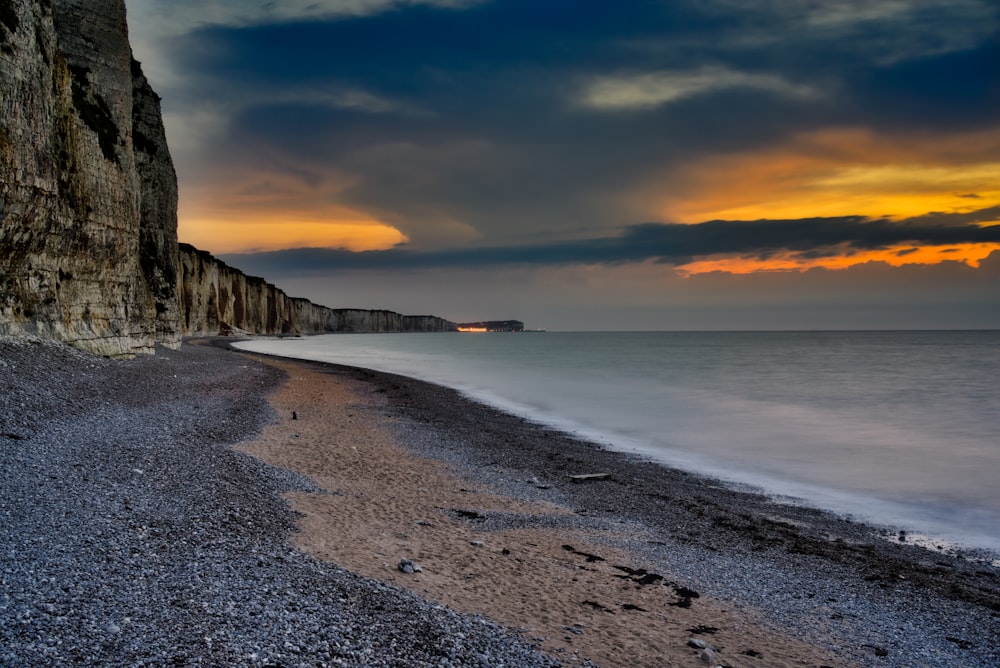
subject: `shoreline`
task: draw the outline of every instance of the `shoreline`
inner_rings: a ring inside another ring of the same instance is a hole
[[[378,399],[379,407],[365,409],[388,426],[398,444],[415,456],[449,466],[453,476],[476,483],[519,504],[553,504],[571,514],[578,525],[630,527],[628,531],[596,531],[591,544],[626,555],[649,571],[688,583],[679,585],[767,618],[770,625],[836,652],[842,661],[906,666],[922,655],[926,665],[948,665],[927,660],[925,656],[951,654],[970,665],[990,665],[1000,654],[1000,590],[996,568],[961,556],[887,540],[876,528],[812,508],[787,504],[625,453],[612,451],[464,397],[460,392],[420,380],[366,369],[238,351],[267,363],[296,365],[366,387],[360,393]],[[574,483],[568,475],[610,471],[608,478]],[[972,633],[967,624],[970,614],[984,630]],[[985,652],[976,664],[974,647]],[[496,518],[480,512],[487,525]]]
[[[132,361],[102,359],[50,341],[0,339],[0,663],[27,667],[74,664],[105,665],[390,666],[585,665],[587,641],[617,649],[603,665],[623,665],[618,656],[645,656],[656,665],[1000,666],[1000,619],[996,570],[906,545],[872,544],[857,525],[726,489],[713,482],[599,448],[465,399],[453,391],[399,376],[225,350],[233,339],[197,340]],[[242,453],[273,429],[292,430],[275,442],[278,454],[302,457],[308,476]],[[282,410],[278,396],[295,385],[299,371],[328,379],[343,399],[333,402],[309,382],[297,383],[307,392]],[[435,589],[486,602],[486,614],[468,614],[432,601]],[[524,632],[531,616],[559,613],[573,621],[555,621],[556,634]],[[345,444],[347,454],[390,446],[391,456],[335,460],[331,442]],[[716,663],[706,664],[685,641],[694,636],[717,648]],[[397,570],[401,544],[425,570],[415,577]],[[566,475],[608,468],[609,479],[572,483]],[[317,503],[319,531],[291,503]],[[339,563],[342,551],[367,550],[354,571]],[[549,605],[555,594],[572,591],[575,577],[587,594]],[[330,512],[326,504],[353,504],[350,512]],[[655,614],[669,625],[662,634],[649,621]],[[273,361],[294,365],[290,374],[273,367]],[[313,423],[325,409],[336,419]],[[308,448],[307,426],[319,435]],[[333,463],[331,477],[315,467]],[[325,550],[333,562],[308,555]],[[498,599],[497,588],[519,596]]]
[[[792,504],[818,509],[877,529],[891,543],[903,536],[905,542],[982,560],[1000,568],[1000,509],[996,508],[991,463],[985,451],[969,453],[970,443],[950,433],[925,432],[915,423],[902,430],[899,420],[877,426],[879,400],[865,404],[867,413],[840,411],[838,421],[850,428],[846,436],[831,421],[834,409],[806,403],[814,429],[803,433],[803,417],[784,405],[785,416],[768,403],[754,416],[747,406],[739,406],[740,419],[726,417],[722,406],[708,405],[703,397],[687,414],[688,399],[665,400],[662,410],[640,395],[619,410],[609,408],[633,396],[631,386],[619,376],[599,389],[556,389],[575,369],[562,369],[554,382],[525,368],[516,378],[510,370],[499,368],[497,380],[469,375],[478,347],[458,346],[458,357],[451,361],[449,344],[427,340],[427,345],[370,341],[376,351],[382,348],[402,353],[397,361],[376,359],[369,347],[346,339],[343,352],[333,339],[287,345],[252,339],[235,343],[239,349],[361,367],[410,377],[456,389],[468,398],[582,440],[721,482],[735,489],[756,492]],[[664,380],[657,392],[669,393],[698,382]],[[970,429],[988,451],[990,427],[988,422]],[[932,416],[944,423],[952,413],[943,408],[925,412],[928,430]],[[720,411],[725,429],[706,417]],[[952,435],[964,455],[949,453]],[[547,396],[530,387],[537,381],[552,394]],[[413,363],[407,351],[430,354]],[[894,433],[882,455],[880,445],[890,431]],[[446,358],[428,367],[426,362],[443,353]],[[596,404],[597,414],[581,409],[589,402]],[[530,345],[525,355],[538,355],[541,351]],[[704,385],[722,391],[715,379]],[[528,382],[522,393],[513,383]],[[567,363],[559,354],[555,367]],[[495,353],[491,344],[485,365]],[[324,345],[337,348],[326,355]],[[955,405],[954,414],[961,414],[962,406]],[[802,471],[809,457],[813,466]],[[828,426],[817,433],[819,423]]]

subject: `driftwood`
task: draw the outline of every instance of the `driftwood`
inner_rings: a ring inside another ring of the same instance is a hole
[[[591,480],[607,479],[612,474],[608,473],[591,473],[585,474],[569,475],[568,477],[574,482],[581,482]]]

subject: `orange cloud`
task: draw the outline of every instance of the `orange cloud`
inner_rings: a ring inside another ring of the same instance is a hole
[[[397,228],[366,213],[335,203],[335,197],[353,182],[343,175],[309,174],[233,170],[211,182],[190,186],[181,193],[178,216],[178,235],[180,240],[217,254],[277,250],[292,248],[328,248],[355,251],[384,250],[409,241],[406,235]]]
[[[816,268],[839,270],[866,263],[879,262],[896,267],[910,264],[931,265],[946,261],[960,262],[975,268],[992,253],[1000,250],[1000,244],[988,243],[970,243],[945,246],[896,246],[890,248],[823,257],[807,257],[791,252],[786,252],[766,259],[735,257],[724,257],[710,258],[681,265],[676,268],[678,273],[685,276],[713,272],[724,272],[734,274],[747,274],[761,272],[801,272]]]
[[[899,219],[935,211],[961,213],[1000,204],[1000,128],[989,131],[942,136],[881,136],[867,130],[853,129],[826,130],[797,136],[787,143],[764,151],[710,157],[682,167],[643,187],[642,200],[667,220],[691,223],[714,219],[740,220],[809,218],[819,216],[859,215]]]
[[[864,129],[825,130],[798,135],[784,144],[760,151],[709,157],[668,173],[642,189],[641,200],[665,219],[688,224],[717,219],[732,220],[787,219],[857,215],[898,220],[934,212],[964,213],[1000,205],[1000,127],[988,131],[947,135],[879,135]],[[1000,246],[996,244],[963,244],[945,247],[920,247],[904,246],[824,257],[804,257],[791,251],[765,259],[738,257],[714,257],[690,263],[677,268],[684,276],[716,271],[738,274],[781,271],[805,271],[812,268],[842,269],[867,262],[882,262],[892,266],[958,261],[973,267]]]
[[[275,212],[267,212],[259,220],[186,218],[178,225],[178,235],[180,240],[215,253],[232,253],[277,250],[292,248],[330,248],[354,251],[383,250],[408,242],[408,238],[396,228],[373,220],[356,220],[344,219],[328,221],[297,220]]]

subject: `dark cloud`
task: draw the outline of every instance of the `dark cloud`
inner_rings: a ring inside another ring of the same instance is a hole
[[[859,74],[854,85],[854,96],[864,107],[863,115],[874,125],[887,125],[896,129],[902,125],[942,130],[992,127],[1000,116],[1000,84],[997,73],[1000,60],[1000,39],[995,38],[980,44],[970,44],[967,49],[913,59],[883,67],[876,67]]]
[[[622,194],[654,174],[714,153],[744,152],[777,144],[793,134],[834,126],[948,127],[997,119],[997,47],[981,33],[999,20],[1000,10],[985,2],[923,3],[880,19],[818,16],[823,4],[800,2],[580,2],[576,0],[503,0],[455,9],[404,4],[378,14],[296,22],[199,28],[173,44],[185,91],[166,95],[167,110],[191,103],[213,103],[227,114],[226,131],[205,139],[203,161],[219,171],[228,162],[265,169],[298,165],[307,173],[337,172],[351,175],[351,187],[330,194],[338,203],[362,210],[401,228],[417,244],[430,240],[442,220],[457,221],[493,243],[515,242],[545,228],[555,233],[611,226],[623,217]],[[624,77],[661,72],[697,72],[702,68],[719,68],[814,90],[815,94],[798,96],[760,87],[721,86],[663,104],[633,109],[594,109],[580,102],[593,77]],[[949,26],[945,36],[935,26]]]
[[[932,214],[899,222],[855,216],[785,220],[734,221],[715,220],[698,224],[646,223],[628,226],[620,235],[537,245],[466,248],[454,250],[422,252],[399,248],[382,251],[354,252],[325,249],[294,249],[261,253],[224,255],[224,259],[248,272],[269,275],[285,275],[289,273],[430,268],[484,268],[509,265],[555,266],[577,264],[619,264],[652,261],[668,264],[684,264],[696,258],[718,255],[732,255],[765,259],[781,252],[792,252],[807,258],[825,257],[886,248],[899,244],[938,245],[969,243],[1000,243],[1000,225],[980,227],[976,222],[996,220],[1000,215],[1000,206],[968,214]]]

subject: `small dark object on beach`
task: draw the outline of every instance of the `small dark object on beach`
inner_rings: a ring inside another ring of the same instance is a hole
[[[642,586],[658,583],[664,579],[661,575],[650,572],[643,568],[635,569],[626,566],[616,565],[615,568],[626,573],[628,575],[618,576],[614,576],[624,579],[628,579],[633,581]]]
[[[633,611],[646,612],[646,610],[638,605],[630,604],[623,604],[622,606],[623,610],[629,611]]]
[[[606,560],[599,556],[577,550],[576,548],[567,544],[563,544],[563,549],[574,554],[584,557],[587,563],[601,562]]]
[[[755,650],[751,649],[747,649],[740,653],[742,654],[751,657],[757,658],[761,658],[763,655],[759,652]]]
[[[674,585],[674,589],[676,594],[681,597],[686,598],[692,598],[692,599],[701,597],[699,593],[686,587]]]
[[[458,517],[463,519],[476,520],[481,520],[485,519],[483,515],[479,512],[466,510],[456,509],[449,510]]]
[[[612,610],[594,601],[586,600],[581,603],[581,605],[585,605],[597,610],[614,614]]]
[[[692,600],[700,597],[700,594],[686,587],[674,584],[673,587],[676,594],[680,597],[679,600],[669,604],[671,606],[683,608],[690,608]]]
[[[719,631],[718,627],[703,625],[697,625],[697,626],[687,629],[688,632],[694,634],[707,634],[709,635],[714,634]]]
[[[870,649],[874,651],[875,656],[881,657],[885,657],[889,655],[889,651],[882,647],[871,645],[862,645],[865,647]]]
[[[292,411],[292,420],[297,420],[297,413],[296,411]]]

